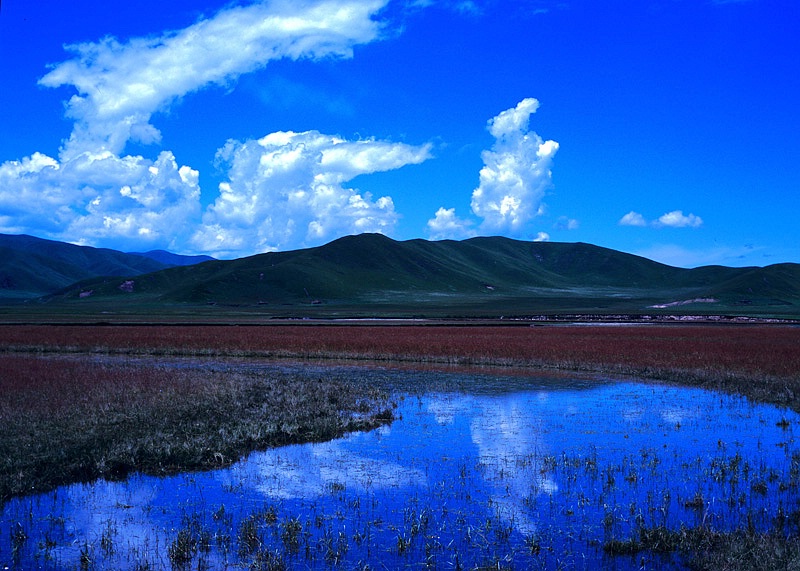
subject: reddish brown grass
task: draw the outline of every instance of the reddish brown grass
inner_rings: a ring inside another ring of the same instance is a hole
[[[619,367],[642,371],[650,369],[674,369],[698,371],[725,371],[738,374],[796,379],[800,376],[800,328],[784,326],[715,326],[693,325],[647,326],[551,326],[545,327],[461,326],[296,326],[0,326],[0,347],[9,350],[32,350],[188,354],[361,358],[507,364],[527,364],[585,368]]]

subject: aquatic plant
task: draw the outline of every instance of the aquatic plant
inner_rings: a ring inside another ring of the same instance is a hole
[[[20,522],[16,522],[13,526],[11,532],[11,550],[12,560],[18,561],[21,549],[22,549],[27,541],[28,536]]]
[[[198,548],[198,543],[196,537],[191,529],[184,528],[179,530],[177,536],[170,545],[168,549],[168,557],[173,566],[179,568],[184,568],[193,560]]]

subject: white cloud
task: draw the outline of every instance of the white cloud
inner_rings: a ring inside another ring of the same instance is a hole
[[[640,213],[634,211],[630,211],[619,220],[619,225],[628,226],[636,226],[640,227],[647,226],[647,222],[644,218]]]
[[[536,238],[532,241],[537,242],[546,242],[550,241],[550,236],[548,233],[544,232],[538,232]]]
[[[10,161],[0,165],[0,210],[10,215],[0,222],[0,231],[18,233],[40,233],[88,244],[102,241],[104,246],[124,248],[133,243],[146,246],[172,247],[175,243],[175,224],[199,216],[199,197],[198,172],[185,166],[179,167],[171,152],[163,151],[154,162],[139,156],[119,157],[107,151],[98,153],[83,153],[62,163],[39,152],[21,161]]]
[[[511,139],[515,139],[525,135],[529,124],[530,115],[536,112],[539,106],[539,102],[534,98],[526,98],[519,103],[513,108],[507,109],[488,121],[488,129],[492,136],[499,140]]]
[[[74,121],[73,131],[55,159],[38,152],[21,160],[0,163],[0,231],[37,234],[68,241],[130,250],[157,247],[187,251],[192,234],[201,219],[199,173],[188,166],[179,166],[172,152],[163,149],[154,160],[139,156],[122,156],[128,142],[159,143],[162,136],[150,119],[181,97],[213,84],[228,85],[241,75],[262,68],[276,59],[314,59],[351,56],[354,46],[380,39],[383,25],[373,17],[389,0],[329,0],[303,1],[278,0],[228,8],[179,31],[121,42],[111,37],[66,47],[76,57],[53,66],[40,82],[44,87],[73,86],[77,92],[66,104],[66,115]],[[204,218],[211,226],[193,238],[195,243],[226,247],[232,255],[257,251],[263,246],[293,245],[290,240],[319,240],[337,231],[383,231],[391,229],[397,217],[391,197],[375,199],[344,188],[341,184],[359,174],[391,169],[428,158],[429,149],[371,141],[329,143],[321,163],[317,164],[301,149],[276,149],[271,174],[253,168],[239,155],[248,144],[229,152],[233,168],[229,183],[220,186],[221,194]],[[257,243],[248,240],[244,228],[249,221],[259,231]],[[259,175],[249,182],[236,168]],[[291,164],[292,154],[301,154],[298,165]],[[281,179],[297,186],[280,187]]]
[[[474,214],[483,219],[480,229],[490,232],[506,231],[513,234],[521,231],[527,222],[540,212],[545,191],[552,185],[552,161],[559,144],[553,140],[543,141],[536,133],[527,131],[530,117],[537,109],[539,104],[535,98],[523,99],[515,108],[508,109],[489,121],[488,129],[495,138],[493,148],[482,153],[484,165],[480,172],[480,186],[473,191],[471,205]]]
[[[23,233],[38,225],[48,232],[63,227],[63,209],[68,200],[65,191],[58,183],[60,165],[56,160],[41,153],[36,153],[19,161],[9,161],[0,165],[0,212],[4,213],[0,221],[0,231],[10,233]]]
[[[109,37],[97,42],[66,46],[77,57],[57,65],[39,81],[47,87],[74,86],[78,92],[67,103],[67,115],[76,121],[73,132],[61,152],[65,159],[83,152],[106,150],[120,155],[129,140],[151,143],[160,141],[160,133],[150,122],[152,114],[163,109],[176,99],[211,84],[226,85],[241,75],[262,68],[272,60],[333,57],[351,57],[354,45],[370,42],[380,37],[381,25],[371,17],[384,6],[387,0],[324,0],[313,2],[279,0],[230,8],[180,31],[144,38],[135,38],[124,43]]]
[[[129,156],[119,158],[108,152],[88,166],[94,173],[105,172],[106,178],[92,187],[94,196],[84,212],[79,212],[65,232],[69,235],[82,237],[80,241],[125,249],[132,243],[156,247],[162,245],[171,249],[182,246],[182,237],[176,234],[176,225],[197,220],[200,214],[198,172],[187,166],[179,166],[171,152],[163,150],[155,161]],[[73,160],[65,164],[65,168],[72,167],[79,160]],[[81,183],[76,176],[75,185]]]
[[[253,253],[284,248],[291,245],[316,245],[344,233],[390,232],[398,219],[391,197],[372,198],[369,193],[361,193],[343,184],[359,175],[396,169],[406,165],[419,163],[430,158],[430,145],[414,146],[371,139],[351,141],[313,131],[303,133],[275,132],[260,139],[243,142],[231,141],[218,152],[218,159],[229,166],[229,181],[220,184],[220,195],[203,216],[203,224],[192,240],[197,250],[225,255],[231,253]]]
[[[661,226],[678,228],[689,227],[696,228],[704,224],[701,218],[692,214],[684,215],[681,210],[676,210],[662,215],[655,224]]]
[[[471,207],[473,215],[483,219],[479,228],[481,232],[519,234],[532,218],[543,213],[545,206],[542,201],[546,190],[551,186],[551,167],[553,157],[558,149],[558,143],[552,140],[544,141],[536,133],[528,131],[530,116],[538,110],[539,103],[536,99],[528,98],[521,101],[516,107],[507,109],[488,121],[487,129],[496,140],[491,149],[482,152],[484,165],[479,174],[480,184],[472,193]],[[455,213],[455,209],[440,207],[433,218],[427,222],[430,239],[463,239],[477,234],[472,220],[459,218]],[[571,229],[578,228],[577,220],[562,220],[564,228]],[[539,237],[549,239],[549,235],[540,232]]]
[[[442,207],[437,210],[434,219],[428,220],[427,225],[430,240],[438,240],[449,239],[458,240],[476,236],[472,221],[459,218],[455,213],[455,208],[446,209]]]
[[[695,228],[700,227],[703,223],[702,218],[693,214],[684,215],[681,210],[676,210],[664,214],[655,221],[649,222],[638,212],[632,211],[623,216],[619,221],[619,225],[630,226],[644,227],[649,225],[654,227],[661,228],[665,227],[680,228],[688,227]]]

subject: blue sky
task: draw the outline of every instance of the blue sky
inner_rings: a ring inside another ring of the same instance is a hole
[[[593,243],[685,267],[713,264],[737,266],[800,262],[800,9],[793,0],[517,0],[326,0],[257,2],[201,0],[119,2],[28,2],[5,0],[0,21],[0,230],[128,251],[156,249],[230,257],[319,245],[349,233],[381,232],[396,239],[460,239],[477,235],[503,235],[519,239]]]

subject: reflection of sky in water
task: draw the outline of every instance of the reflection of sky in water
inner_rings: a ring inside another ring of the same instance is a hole
[[[76,569],[83,551],[97,568],[169,568],[168,547],[192,518],[215,539],[228,535],[231,542],[214,541],[208,551],[196,554],[213,569],[238,566],[236,531],[247,517],[272,506],[279,522],[260,532],[269,549],[281,548],[281,523],[295,517],[304,522],[304,550],[288,557],[288,566],[329,568],[331,537],[348,544],[340,553],[349,569],[366,560],[391,568],[431,559],[442,567],[502,561],[523,568],[533,563],[561,560],[582,567],[632,568],[639,564],[626,559],[606,560],[601,543],[610,537],[625,539],[634,531],[636,518],[648,525],[692,525],[700,519],[719,528],[733,528],[757,513],[757,524],[766,525],[781,507],[796,505],[798,469],[792,470],[794,413],[748,404],[742,399],[699,391],[635,383],[607,383],[588,389],[545,387],[477,395],[453,393],[405,397],[398,410],[403,419],[371,433],[353,434],[333,442],[285,447],[254,454],[228,469],[164,479],[137,476],[120,483],[70,486],[45,495],[14,500],[4,505],[0,527],[0,566],[14,567],[10,537],[18,522],[29,537],[20,550],[16,568]],[[524,540],[532,537],[555,550],[532,555]],[[398,537],[410,542],[406,552],[398,555]],[[689,504],[697,493],[703,497],[703,510]],[[775,425],[784,417],[793,423],[788,430]],[[216,517],[223,505],[227,518]]]
[[[390,436],[392,428],[386,427],[367,437],[357,434],[332,442],[322,444],[290,446],[254,455],[246,462],[238,464],[230,470],[219,472],[219,479],[229,486],[242,482],[269,498],[283,500],[311,498],[325,494],[332,486],[342,485],[354,492],[363,492],[374,489],[398,489],[425,485],[425,474],[417,469],[389,459],[378,459],[363,454],[360,448],[364,440]]]

